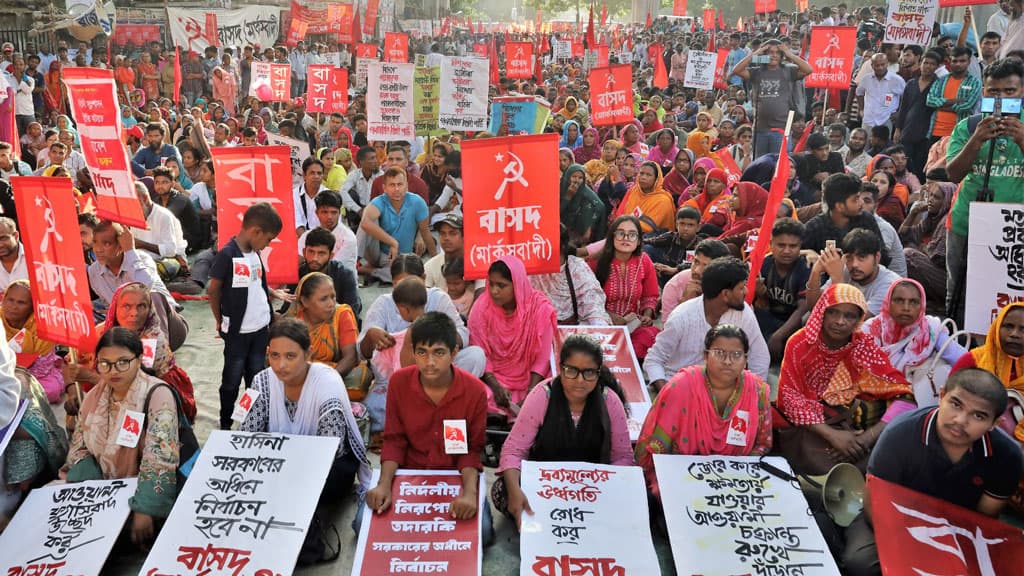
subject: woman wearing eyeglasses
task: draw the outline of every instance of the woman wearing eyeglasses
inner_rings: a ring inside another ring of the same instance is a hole
[[[152,541],[156,531],[154,519],[165,519],[171,511],[177,494],[176,470],[179,464],[178,410],[174,393],[167,384],[142,370],[143,342],[135,332],[123,327],[114,327],[104,333],[97,344],[95,352],[95,370],[99,377],[97,384],[87,393],[79,411],[79,422],[73,434],[66,462],[59,475],[68,482],[138,477],[137,489],[129,502],[133,515],[130,520],[131,541],[141,547]],[[140,413],[137,421],[133,413]]]
[[[492,500],[496,508],[520,524],[522,512],[532,514],[527,497],[520,488],[520,468],[522,460],[545,461],[571,461],[618,465],[634,465],[622,392],[618,382],[603,365],[600,344],[586,336],[574,335],[566,338],[559,355],[559,374],[535,387],[525,399],[518,418],[502,448],[498,472],[500,476],[492,486]]]
[[[661,498],[654,468],[653,454],[754,456],[766,454],[771,449],[772,435],[771,408],[768,385],[758,376],[746,369],[749,346],[748,337],[741,328],[730,324],[720,324],[707,331],[704,341],[704,366],[690,366],[679,371],[661,390],[645,420],[635,450],[637,462],[644,470],[649,489],[653,495]]]

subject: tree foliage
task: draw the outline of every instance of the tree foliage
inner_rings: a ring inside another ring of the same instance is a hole
[[[541,9],[545,16],[570,12],[575,13],[578,4],[582,21],[586,19],[590,3],[585,0],[543,0],[525,0],[524,5],[531,9]],[[630,13],[631,7],[631,0],[606,0],[609,17],[619,16]],[[598,19],[602,5],[601,1],[594,2],[595,23]]]

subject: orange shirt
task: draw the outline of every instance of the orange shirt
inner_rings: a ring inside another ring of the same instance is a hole
[[[932,135],[937,137],[950,136],[958,120],[958,116],[956,112],[939,110],[936,112]],[[956,98],[963,79],[956,79],[951,76],[947,80],[943,92],[943,99],[950,100]]]

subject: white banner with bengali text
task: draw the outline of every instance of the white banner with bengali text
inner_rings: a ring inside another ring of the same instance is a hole
[[[277,40],[280,30],[280,7],[270,6],[249,5],[242,8],[230,10],[208,10],[200,8],[167,8],[168,23],[174,45],[181,47],[183,59],[189,50],[201,53],[208,46],[207,13],[215,13],[217,32],[221,46],[232,47],[241,47],[247,44],[257,45],[263,48],[272,47]]]
[[[1011,303],[1024,301],[1024,204],[973,202],[970,205],[965,304],[964,329],[974,334],[984,335],[1002,308]]]
[[[367,117],[367,139],[374,141],[412,141],[416,135],[414,107],[414,87],[415,65],[410,63],[371,62],[368,71],[366,101]]]
[[[488,98],[489,62],[486,58],[466,57],[446,57],[441,67],[441,92],[439,104],[439,128],[457,131],[477,131],[486,130],[488,121]]]

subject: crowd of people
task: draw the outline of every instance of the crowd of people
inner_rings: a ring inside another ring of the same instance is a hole
[[[2,458],[0,528],[29,490],[52,481],[139,477],[127,531],[136,545],[147,546],[175,503],[177,470],[197,446],[178,424],[197,418],[196,388],[175,355],[191,331],[178,298],[206,299],[224,347],[217,422],[220,428],[341,437],[318,510],[355,492],[362,512],[381,513],[392,504],[391,482],[400,468],[459,470],[464,490],[449,506],[453,518],[484,517],[484,541],[493,541],[489,503],[478,509],[477,477],[484,464],[497,468],[489,501],[518,525],[531,506],[519,483],[522,460],[582,461],[644,468],[656,535],[665,531],[652,455],[783,455],[798,474],[822,474],[844,461],[882,478],[992,516],[1024,509],[1021,451],[1024,397],[1024,303],[1006,305],[976,347],[963,332],[969,210],[985,182],[998,202],[1021,203],[1024,127],[1018,115],[981,113],[982,98],[1020,99],[1024,94],[1024,23],[1021,0],[1004,0],[985,26],[975,24],[969,7],[956,22],[938,23],[930,46],[883,44],[885,6],[849,11],[844,3],[794,14],[761,14],[716,35],[662,18],[615,35],[612,55],[633,62],[635,120],[616,127],[594,125],[583,60],[543,57],[543,78],[499,81],[490,95],[538,95],[551,104],[545,131],[560,135],[560,271],[530,276],[521,260],[509,255],[491,263],[485,280],[465,280],[462,170],[460,142],[496,134],[460,133],[396,142],[368,140],[365,93],[353,91],[347,114],[309,115],[303,102],[306,67],[337,51],[341,67],[355,67],[347,48],[326,45],[211,47],[183,56],[181,92],[175,95],[174,51],[159,43],[139,47],[105,44],[0,46],[8,89],[0,107],[0,312],[8,343],[0,343],[0,427],[10,421],[20,398],[29,406]],[[39,337],[9,177],[29,174],[71,179],[78,197],[94,190],[60,74],[68,66],[112,67],[122,108],[121,121],[147,229],[97,219],[83,202],[78,219],[100,338],[94,350],[69,350]],[[294,174],[295,229],[284,229],[280,215],[265,202],[246,209],[238,234],[217,248],[217,181],[211,149],[266,144],[269,132],[308,142],[310,156]],[[568,337],[550,362],[558,325],[625,326],[655,400],[634,446],[630,442],[623,392],[594,339]],[[816,25],[857,26],[853,83],[833,96],[802,86],[812,68],[806,51],[809,32]],[[833,553],[847,575],[880,574],[867,494],[863,513],[845,530],[817,515]],[[725,90],[696,90],[683,87],[688,51],[705,49],[709,41],[728,49]],[[248,96],[253,61],[290,63],[293,99],[276,105]],[[296,235],[300,280],[296,286],[269,286],[261,253],[275,237]],[[479,37],[459,30],[410,43],[432,65],[470,52]],[[120,446],[112,419],[125,409],[146,413],[145,431],[135,447]],[[464,425],[467,453],[450,454],[438,433],[453,419]],[[260,393],[240,421],[233,420],[242,384]],[[757,271],[749,263],[760,233],[770,234],[769,253]],[[324,550],[311,530],[300,559],[315,562]],[[360,288],[375,284],[392,287],[363,308]],[[369,451],[381,454],[380,482],[371,486]],[[782,203],[768,205],[773,181],[785,186]],[[655,87],[655,70],[668,70],[668,87]],[[59,423],[51,406],[63,402],[69,419]],[[727,155],[743,173],[738,179],[726,169]]]

